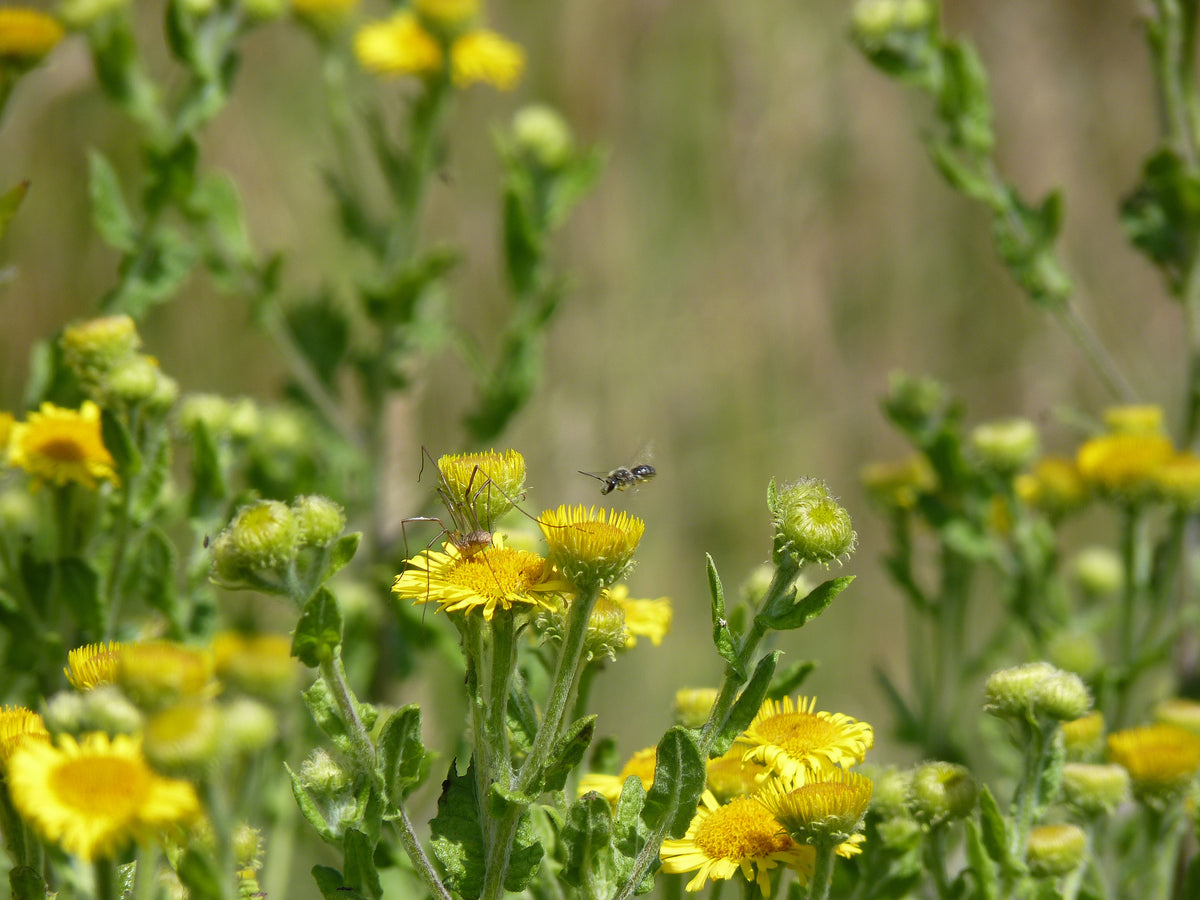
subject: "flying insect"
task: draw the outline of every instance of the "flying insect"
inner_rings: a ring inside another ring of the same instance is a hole
[[[635,458],[641,460],[637,464],[618,467],[613,469],[606,473],[593,472],[578,470],[581,474],[597,479],[602,482],[601,494],[606,495],[615,490],[624,491],[637,486],[656,476],[656,470],[648,461],[652,451],[649,443]]]

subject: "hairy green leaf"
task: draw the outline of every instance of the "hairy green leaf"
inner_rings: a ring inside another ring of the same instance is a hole
[[[706,569],[711,598],[711,605],[713,628],[713,642],[721,657],[727,661],[734,672],[739,678],[745,678],[745,671],[738,657],[726,615],[723,587],[712,556],[706,553]]]
[[[293,634],[292,654],[307,666],[314,668],[324,661],[333,658],[341,642],[343,626],[342,614],[335,596],[326,587],[320,587],[305,605]]]
[[[855,576],[844,576],[825,581],[806,595],[783,608],[767,610],[761,615],[768,627],[777,630],[787,630],[799,628],[826,610],[835,598],[853,581]]]
[[[579,888],[585,884],[602,888],[598,893],[610,897],[614,892],[610,845],[613,833],[613,814],[609,801],[598,793],[590,792],[583,795],[568,808],[566,821],[559,836],[565,851],[566,858],[561,875],[566,883]]]
[[[344,852],[344,875],[347,886],[375,900],[380,900],[383,893],[378,872],[374,863],[374,843],[358,829],[350,828],[345,831],[343,840]]]
[[[481,826],[481,811],[475,791],[476,778],[473,761],[464,775],[457,774],[452,760],[437,807],[437,816],[430,822],[432,850],[445,870],[445,882],[447,887],[457,892],[466,900],[477,900],[483,887],[485,859],[485,851]]]
[[[613,847],[616,852],[614,858],[618,881],[626,882],[632,874],[635,861],[650,841],[650,830],[644,821],[643,810],[647,796],[639,777],[630,777],[624,782],[614,816]],[[635,888],[635,894],[647,893],[653,886],[653,875],[662,866],[656,853],[650,865],[646,868]]]
[[[594,735],[596,716],[592,715],[580,719],[571,724],[555,743],[552,749],[545,769],[542,790],[551,791],[562,790],[570,773],[583,759]]]
[[[768,691],[775,668],[782,651],[776,650],[768,653],[760,659],[750,680],[730,709],[709,751],[711,757],[716,757],[725,753],[740,734],[746,729],[757,714],[762,705]]]
[[[93,149],[89,154],[89,194],[92,206],[93,223],[101,238],[111,246],[127,254],[133,254],[138,248],[138,231],[124,199],[117,173],[105,156]]]
[[[421,712],[418,704],[409,704],[395,711],[383,726],[378,745],[379,760],[384,780],[385,795],[392,805],[399,806],[405,797],[418,786],[422,778],[425,753],[421,735]]]
[[[676,838],[681,837],[694,817],[699,799],[703,792],[706,780],[706,766],[692,731],[675,725],[666,732],[658,746],[653,785],[646,797],[642,814],[648,827],[653,829],[666,821],[668,835]]]

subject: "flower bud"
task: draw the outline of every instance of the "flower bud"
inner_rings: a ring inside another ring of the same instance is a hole
[[[230,541],[228,548],[242,564],[257,569],[281,569],[294,560],[299,548],[300,530],[292,510],[281,501],[263,500],[241,508],[224,533],[228,534]]]
[[[970,443],[975,454],[986,467],[1004,476],[1012,475],[1026,467],[1038,453],[1039,440],[1035,425],[1027,419],[1011,419],[978,425],[970,434]]]
[[[571,131],[563,117],[552,107],[539,104],[532,104],[521,108],[514,117],[512,125],[512,136],[518,150],[544,169],[553,171],[561,168],[570,161],[573,151],[573,139]]]
[[[919,766],[913,774],[910,808],[914,816],[921,822],[928,825],[937,825],[951,820],[968,816],[974,810],[978,795],[978,785],[968,769],[963,766],[945,762],[931,762]]]
[[[1034,715],[1062,722],[1079,719],[1091,708],[1092,697],[1082,679],[1076,674],[1055,669],[1052,673],[1036,685],[1031,692],[1031,708]]]
[[[191,394],[183,399],[180,410],[180,420],[185,430],[192,431],[202,425],[214,436],[220,436],[228,429],[231,410],[230,402],[217,394]]]
[[[130,0],[65,0],[57,7],[57,14],[66,27],[74,31],[85,31],[111,13],[128,8]]]
[[[22,488],[11,489],[7,488],[0,488],[0,529],[12,537],[29,534],[37,529],[39,516],[38,505],[28,489]],[[0,452],[0,464],[5,459]]]
[[[329,752],[321,747],[309,754],[300,767],[299,780],[303,787],[316,797],[325,800],[329,800],[339,796],[349,789],[352,781],[351,777],[335,760]]]
[[[230,408],[227,423],[230,434],[237,440],[251,440],[257,435],[262,425],[262,413],[253,399],[243,397],[233,401]]]
[[[231,847],[233,851],[236,864],[239,868],[261,869],[263,847],[261,834],[257,829],[243,822],[235,828]]]
[[[675,723],[684,727],[695,729],[704,725],[719,692],[714,688],[690,688],[678,690],[675,695],[673,710]]]
[[[1114,764],[1098,764],[1079,762],[1068,762],[1063,765],[1061,787],[1064,801],[1088,817],[1110,814],[1130,797],[1130,776],[1122,766]]]
[[[1089,490],[1080,473],[1074,460],[1051,456],[1040,459],[1034,466],[1032,471],[1018,476],[1015,481],[1015,489],[1018,496],[1025,504],[1041,511],[1051,517],[1059,518],[1081,508],[1089,498]]]
[[[124,360],[114,365],[103,380],[104,394],[108,397],[117,399],[131,405],[142,403],[150,399],[158,387],[158,367],[145,355],[132,355]]]
[[[1027,847],[1027,859],[1030,871],[1035,877],[1060,877],[1073,871],[1083,863],[1087,850],[1087,837],[1082,829],[1072,824],[1038,825],[1029,831]]]
[[[985,710],[991,714],[1002,718],[1027,719],[1031,714],[1035,693],[1042,682],[1058,671],[1047,662],[1036,662],[995,671],[988,679],[985,685]]]
[[[1094,635],[1085,633],[1062,632],[1052,637],[1047,646],[1047,655],[1053,664],[1063,670],[1075,673],[1086,678],[1098,673],[1105,666],[1105,661],[1102,648]]]
[[[156,371],[155,388],[146,401],[149,408],[153,411],[164,414],[172,408],[179,399],[180,393],[178,382],[160,371]]]
[[[64,363],[84,384],[95,384],[118,364],[130,358],[141,344],[134,320],[127,315],[114,315],[90,320],[67,327],[63,333],[61,341]]]
[[[598,598],[590,614],[585,641],[585,653],[587,659],[616,659],[616,650],[624,650],[626,645],[625,616],[623,608],[603,592]]]
[[[1195,512],[1200,506],[1200,456],[1190,452],[1180,452],[1167,461],[1156,470],[1153,476],[1159,495],[1166,501],[1187,512]]]
[[[143,750],[154,767],[165,774],[192,775],[203,773],[228,745],[220,710],[209,700],[188,699],[160,711],[147,720],[143,734]]]
[[[1067,758],[1071,760],[1085,761],[1098,755],[1103,748],[1104,718],[1100,712],[1094,712],[1073,720],[1063,722],[1060,728]]]
[[[784,546],[802,561],[827,564],[854,550],[856,537],[848,511],[828,495],[824,483],[814,479],[807,479],[784,488],[780,495],[778,509],[774,511],[777,533]]]
[[[934,490],[937,486],[937,476],[924,456],[914,455],[903,461],[870,463],[860,470],[860,481],[870,499],[883,509],[912,509],[921,496]]]
[[[1184,698],[1171,698],[1161,702],[1155,707],[1154,718],[1156,722],[1172,725],[1200,736],[1200,702]]]
[[[297,497],[293,502],[292,511],[298,527],[300,545],[307,546],[326,547],[332,544],[340,536],[346,525],[346,518],[341,506],[326,497],[315,495]]]
[[[168,641],[143,641],[124,645],[119,656],[115,681],[131,700],[144,709],[163,709],[184,699],[211,696],[217,687],[213,679],[213,662],[211,653]]]
[[[1082,590],[1093,596],[1104,596],[1113,594],[1120,590],[1124,582],[1124,568],[1119,556],[1109,548],[1101,546],[1092,546],[1080,550],[1075,556],[1070,565],[1071,574]]]
[[[908,809],[912,787],[913,771],[888,768],[877,774],[874,780],[874,792],[871,809],[882,818],[904,817],[908,816]]]
[[[245,754],[252,754],[261,751],[274,742],[278,735],[278,723],[277,716],[267,705],[249,697],[240,697],[230,702],[224,707],[222,717],[223,739],[232,749]]]

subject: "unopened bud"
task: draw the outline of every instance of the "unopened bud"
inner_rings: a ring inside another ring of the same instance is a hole
[[[1012,475],[1026,467],[1038,453],[1039,441],[1035,426],[1028,419],[1012,419],[982,424],[975,428],[970,435],[971,448],[985,466],[1002,475]]]
[[[1027,859],[1031,874],[1037,877],[1058,877],[1072,872],[1082,864],[1087,851],[1087,837],[1082,829],[1072,824],[1053,824],[1033,827],[1028,836]]]
[[[974,810],[979,793],[977,782],[968,769],[963,766],[946,762],[929,762],[917,768],[912,777],[910,808],[914,816],[923,823],[933,825],[968,816]]]

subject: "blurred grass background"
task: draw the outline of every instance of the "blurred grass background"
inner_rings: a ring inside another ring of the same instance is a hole
[[[1069,340],[1023,299],[993,256],[985,216],[939,182],[917,138],[927,110],[860,60],[846,38],[850,5],[842,0],[750,4],[703,0],[611,0],[607,2],[491,0],[489,22],[528,50],[529,71],[512,96],[476,88],[459,98],[446,176],[435,186],[426,234],[464,244],[469,262],[452,277],[459,317],[484,342],[500,321],[497,167],[491,135],[525,101],[550,102],[562,111],[581,139],[609,148],[608,169],[563,234],[558,253],[575,284],[550,332],[544,386],[507,435],[530,463],[530,510],[565,502],[599,502],[598,485],[575,471],[611,469],[653,440],[658,478],[637,493],[611,498],[648,522],[631,594],[673,598],[676,626],[661,649],[641,644],[598,680],[599,732],[617,735],[625,752],[657,741],[676,687],[716,683],[721,668],[710,644],[704,552],[712,553],[730,592],[770,551],[765,492],[769,477],[822,476],[853,514],[860,548],[843,569],[860,579],[821,620],[780,640],[790,659],[816,657],[822,665],[804,688],[829,708],[874,722],[879,732],[875,762],[904,758],[887,737],[884,707],[870,673],[879,664],[901,675],[904,649],[901,602],[879,572],[884,535],[856,483],[862,463],[907,452],[877,410],[890,370],[933,374],[969,404],[970,422],[1022,414],[1040,422],[1048,450],[1074,445],[1052,414],[1062,404],[1096,410],[1110,401]],[[1079,306],[1145,397],[1174,409],[1182,365],[1180,316],[1145,263],[1127,248],[1113,213],[1158,136],[1135,4],[947,2],[948,29],[973,35],[994,81],[1000,166],[1031,198],[1062,185],[1067,197],[1063,254],[1080,284]],[[90,313],[113,280],[115,258],[90,229],[86,189],[87,149],[96,146],[130,171],[136,162],[128,125],[99,99],[84,47],[70,39],[18,87],[0,134],[0,183],[31,180],[30,194],[0,248],[13,274],[0,293],[0,405],[20,409],[31,343]],[[235,99],[206,135],[204,163],[230,172],[242,188],[256,247],[286,255],[285,282],[296,296],[339,278],[342,248],[319,170],[333,155],[324,123],[317,50],[297,28],[276,22],[249,39]],[[266,339],[249,325],[245,304],[197,276],[174,304],[154,312],[141,328],[147,347],[186,390],[274,396],[283,373]],[[410,447],[398,448],[398,480],[409,487],[394,514],[410,515],[423,443],[438,453],[461,448],[460,417],[472,401],[461,362],[448,355],[429,368],[419,393]],[[137,0],[146,44],[161,47],[161,3]],[[385,82],[378,88],[400,104],[401,90]]]

